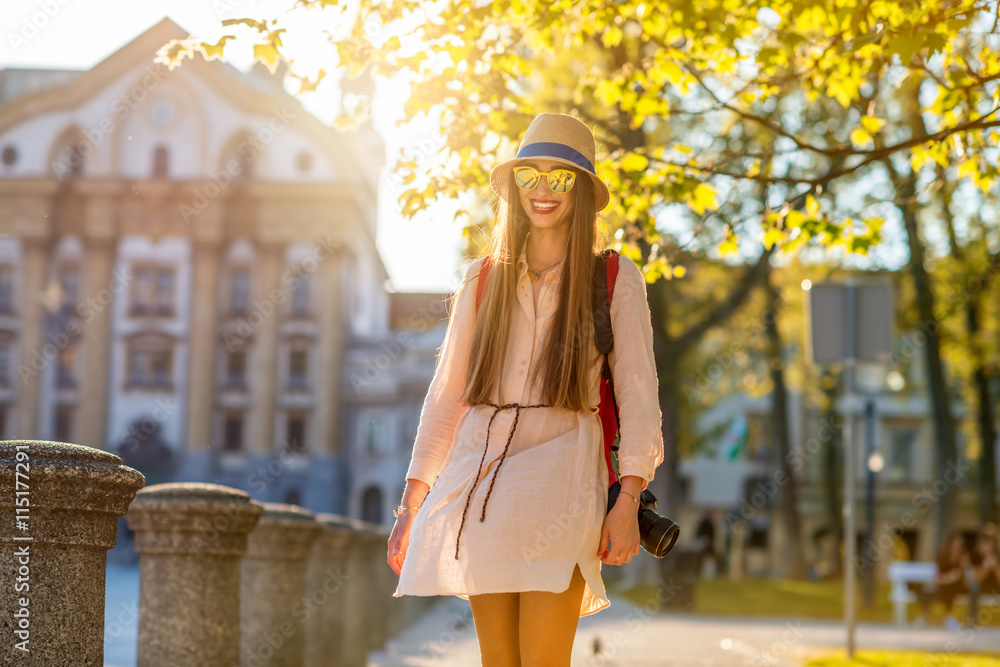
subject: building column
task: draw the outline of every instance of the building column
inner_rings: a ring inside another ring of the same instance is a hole
[[[341,444],[342,424],[341,416],[345,335],[346,322],[343,316],[343,249],[338,246],[322,246],[319,250],[320,266],[318,273],[322,307],[320,311],[320,330],[318,352],[318,370],[315,420],[317,436],[304,499],[307,506],[319,512],[337,512],[343,510],[340,496],[342,489],[340,469],[342,448]]]
[[[254,380],[252,406],[254,419],[253,442],[250,464],[251,471],[268,464],[274,453],[274,432],[276,405],[276,394],[278,390],[278,328],[281,310],[291,293],[281,281],[281,272],[284,261],[285,244],[260,242],[259,249],[260,283],[251,307],[250,325],[256,328],[253,350],[254,366]],[[275,298],[275,292],[285,289],[287,294],[280,304]]]
[[[84,300],[94,299],[93,319],[83,323],[83,374],[81,380],[79,419],[77,432],[80,444],[106,450],[110,444],[107,440],[107,418],[111,387],[111,361],[112,317],[113,301],[116,293],[120,299],[127,299],[128,283],[121,283],[113,274],[115,259],[115,240],[86,238],[85,243]]]
[[[214,414],[217,327],[218,323],[219,259],[218,244],[195,240],[192,244],[192,274],[190,300],[190,321],[189,366],[187,376],[187,415],[183,459],[177,476],[178,481],[193,482],[206,482],[211,480],[212,425]]]
[[[16,429],[13,438],[34,439],[38,437],[42,379],[42,371],[47,364],[55,362],[55,357],[46,358],[42,337],[43,311],[42,295],[46,273],[47,260],[50,246],[47,240],[41,239],[23,238],[23,289],[20,295],[21,317],[20,360],[17,374],[16,409]]]

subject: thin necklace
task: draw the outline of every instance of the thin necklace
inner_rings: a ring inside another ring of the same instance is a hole
[[[563,260],[561,259],[550,266],[543,269],[537,270],[531,268],[529,264],[528,268],[528,272],[531,282],[535,282],[539,279],[542,272],[547,271],[557,265]]]

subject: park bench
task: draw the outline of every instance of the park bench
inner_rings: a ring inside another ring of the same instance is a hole
[[[917,601],[917,594],[908,587],[910,583],[923,583],[926,589],[934,590],[936,586],[936,579],[938,571],[937,564],[933,562],[913,561],[891,561],[888,567],[888,575],[891,585],[889,598],[893,606],[893,614],[894,624],[899,627],[907,627],[907,604]],[[979,602],[980,608],[987,606],[995,607],[1000,605],[1000,595],[994,594],[985,594],[980,596]],[[968,604],[968,595],[962,594],[955,599],[956,603],[960,602]]]

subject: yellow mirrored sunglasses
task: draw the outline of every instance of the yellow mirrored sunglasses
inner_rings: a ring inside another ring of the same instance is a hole
[[[561,168],[546,172],[541,172],[531,166],[518,166],[513,168],[514,180],[521,189],[532,190],[536,188],[542,176],[546,176],[549,187],[553,192],[560,193],[568,192],[573,188],[575,181],[575,174],[572,170]]]

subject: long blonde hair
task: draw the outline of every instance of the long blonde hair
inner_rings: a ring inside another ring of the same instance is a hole
[[[597,355],[594,339],[592,296],[595,253],[602,249],[594,200],[594,186],[589,176],[581,170],[572,169],[577,173],[574,205],[566,255],[559,284],[558,302],[541,360],[528,382],[533,381],[539,371],[544,369],[543,400],[546,405],[580,411],[589,411],[589,373]],[[525,246],[530,224],[511,179],[509,196],[500,196],[496,226],[489,245],[480,258],[489,256],[492,266],[474,328],[465,390],[460,400],[470,405],[490,402],[492,389],[497,386],[500,404],[504,404],[502,381],[510,331],[516,307],[516,260]],[[473,279],[470,289],[477,288]]]

